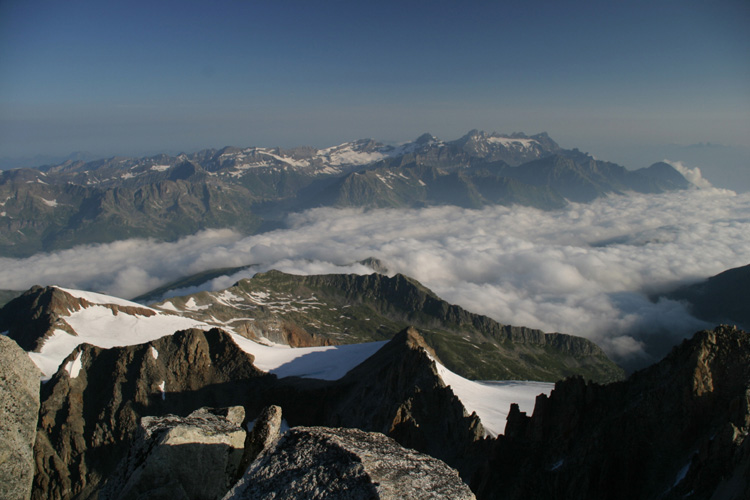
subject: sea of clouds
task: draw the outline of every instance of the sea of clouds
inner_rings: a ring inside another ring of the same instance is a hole
[[[733,267],[750,264],[750,195],[708,188],[657,195],[608,196],[589,204],[572,204],[563,210],[543,211],[526,207],[492,207],[479,210],[445,207],[405,210],[315,209],[289,216],[286,228],[248,237],[226,230],[205,231],[174,242],[135,240],[87,246],[21,259],[0,259],[0,275],[5,289],[25,289],[34,284],[50,284],[97,291],[128,299],[184,276],[210,269],[253,265],[250,269],[209,281],[200,289],[220,289],[254,273],[271,269],[300,274],[373,272],[356,262],[369,257],[379,258],[391,272],[413,276],[445,300],[504,323],[584,336],[598,343],[613,359],[632,369],[659,359],[675,342],[708,325],[691,316],[685,305],[671,300],[650,298],[681,285],[696,282]]]

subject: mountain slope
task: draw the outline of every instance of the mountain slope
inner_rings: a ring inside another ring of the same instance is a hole
[[[179,332],[142,344],[104,349],[86,344],[79,345],[64,361],[51,380],[42,386],[40,417],[35,447],[36,471],[32,499],[94,498],[127,451],[142,416],[171,414],[186,415],[203,406],[220,407],[242,405],[250,416],[257,415],[264,406],[279,404],[291,425],[307,425],[324,423],[386,433],[404,445],[444,457],[456,466],[465,468],[474,462],[464,458],[466,450],[484,443],[483,428],[476,414],[469,415],[461,401],[441,378],[438,366],[426,351],[427,347],[417,332],[412,330],[402,332],[366,360],[337,380],[328,381],[290,377],[281,379],[258,370],[255,365],[258,360],[242,350],[233,337],[217,329],[206,331],[194,329]],[[351,363],[351,358],[345,354],[338,356],[338,362]],[[509,399],[500,399],[495,404],[509,408]],[[527,390],[536,394],[540,386],[531,384]]]
[[[700,283],[685,286],[667,294],[666,297],[675,300],[682,300],[688,302],[692,313],[697,317],[706,321],[717,323],[739,324],[746,328],[750,326],[750,265],[727,270]]]
[[[420,330],[441,361],[452,371],[471,379],[499,380],[512,379],[553,381],[576,374],[602,382],[622,378],[622,371],[612,363],[596,345],[582,338],[563,334],[546,334],[538,330],[502,325],[484,316],[476,315],[442,300],[413,279],[398,274],[392,278],[382,275],[333,275],[299,276],[270,271],[239,282],[235,286],[220,292],[203,292],[154,304],[154,308],[179,314],[228,329],[253,339],[295,346],[356,343],[389,339],[394,333],[412,325]]]
[[[475,477],[473,488],[479,499],[549,498],[614,499],[747,498],[750,493],[750,441],[747,437],[750,430],[750,334],[730,327],[719,327],[711,331],[699,332],[678,346],[662,361],[629,377],[626,381],[602,386],[572,379],[558,383],[549,397],[540,396],[531,417],[513,408],[509,417],[505,435],[498,438],[486,467]]]

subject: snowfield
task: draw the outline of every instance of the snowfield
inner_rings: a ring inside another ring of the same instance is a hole
[[[74,336],[59,328],[44,344],[40,352],[30,352],[29,356],[43,373],[43,380],[48,380],[58,369],[65,358],[80,344],[86,343],[105,348],[142,344],[187,328],[212,329],[214,325],[149,308],[133,302],[101,294],[59,288],[72,296],[84,299],[93,304],[62,318],[79,334]],[[300,348],[278,345],[262,345],[232,332],[228,332],[243,351],[253,355],[258,368],[281,378],[291,376],[329,380],[336,380],[377,352],[387,341],[347,345]],[[488,434],[494,436],[503,432],[511,403],[518,403],[521,411],[532,412],[537,394],[549,394],[555,384],[541,382],[513,381],[479,382],[466,379],[452,372],[434,359],[440,377],[453,391],[462,402],[468,413],[476,412]],[[154,311],[155,315],[149,316],[120,312],[116,314],[106,304],[134,307]],[[63,366],[70,376],[76,377],[81,368],[81,355]],[[150,354],[157,360],[159,354],[153,347]]]

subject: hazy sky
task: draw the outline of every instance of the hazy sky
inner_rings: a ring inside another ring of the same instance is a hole
[[[104,155],[196,150],[207,147],[312,145],[322,147],[364,137],[387,141],[406,141],[428,131],[444,139],[455,139],[473,128],[502,132],[547,132],[565,147],[576,147],[635,169],[648,148],[708,142],[740,147],[750,136],[750,5],[747,0],[458,2],[454,1],[345,2],[275,1],[71,1],[1,0],[0,5],[0,157],[63,154],[81,150]]]

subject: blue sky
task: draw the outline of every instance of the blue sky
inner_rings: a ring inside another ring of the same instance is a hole
[[[59,155],[81,150],[103,155],[186,151],[225,146],[327,146],[367,136],[384,141],[406,141],[428,131],[444,139],[455,139],[473,128],[502,132],[547,132],[565,147],[576,147],[635,169],[666,148],[709,142],[740,148],[750,137],[750,3],[745,0],[693,1],[593,1],[462,2],[452,1],[377,2],[215,1],[64,1],[0,0],[0,157]]]

